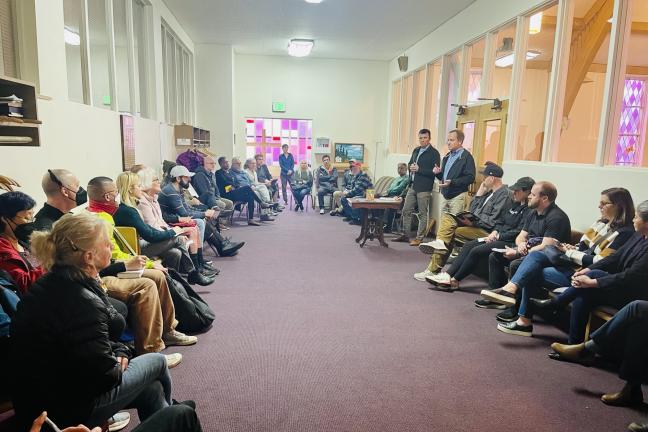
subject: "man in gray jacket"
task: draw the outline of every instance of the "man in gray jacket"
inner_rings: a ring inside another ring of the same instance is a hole
[[[422,252],[432,254],[431,261],[426,271],[431,275],[441,270],[453,245],[453,241],[455,237],[464,241],[468,241],[488,236],[504,212],[508,211],[513,202],[511,192],[506,185],[502,183],[503,169],[499,166],[491,162],[487,162],[480,171],[484,178],[477,192],[470,205],[470,214],[456,219],[449,214],[444,214],[442,218],[452,218],[455,229],[450,237],[443,236],[432,242],[420,244],[419,248]]]

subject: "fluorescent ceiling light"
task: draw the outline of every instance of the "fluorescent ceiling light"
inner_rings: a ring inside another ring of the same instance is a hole
[[[322,0],[304,0],[308,3],[314,4],[318,4],[322,2]]]
[[[496,59],[495,64],[497,67],[503,68],[508,67],[512,65],[514,61],[514,53],[509,54],[504,56]],[[539,51],[527,51],[526,56],[526,60],[534,59],[541,54]]]
[[[542,26],[542,20],[543,14],[542,12],[538,12],[530,17],[529,22],[529,34],[535,34],[540,33]]]
[[[309,39],[291,39],[288,47],[288,51],[289,55],[297,57],[304,57],[309,55],[314,45],[314,41]]]
[[[72,31],[66,27],[64,29],[64,37],[65,43],[70,45],[79,46],[80,44],[80,38],[79,34]]]

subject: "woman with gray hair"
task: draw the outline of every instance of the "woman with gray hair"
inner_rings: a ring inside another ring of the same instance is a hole
[[[620,309],[627,304],[635,300],[648,300],[648,201],[644,201],[637,206],[633,223],[635,232],[626,243],[614,253],[573,274],[571,286],[557,297],[550,300],[531,300],[535,307],[541,308],[562,308],[572,303],[570,319],[569,344],[577,344],[583,342],[585,330],[591,311],[598,306],[607,305]]]
[[[11,364],[20,365],[10,374],[14,407],[22,427],[26,430],[31,421],[46,409],[50,418],[63,427],[84,423],[91,427],[100,425],[120,410],[127,407],[137,408],[141,421],[171,404],[171,382],[165,357],[157,353],[144,354],[129,361],[128,353],[111,343],[111,338],[123,331],[124,321],[118,319],[105,294],[99,272],[110,264],[112,246],[105,221],[90,214],[83,213],[78,215],[66,215],[55,223],[51,232],[35,232],[32,236],[32,252],[49,272],[37,281],[24,296],[12,321],[12,353]]]

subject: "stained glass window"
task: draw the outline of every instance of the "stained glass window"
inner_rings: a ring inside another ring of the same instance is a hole
[[[646,81],[639,79],[626,79],[624,89],[623,100],[616,151],[615,164],[625,166],[640,166],[645,132]]]
[[[281,145],[288,144],[290,153],[292,153],[297,163],[302,160],[306,160],[310,165],[312,146],[312,120],[298,119],[246,118],[245,123],[247,148],[245,157],[250,158],[259,153],[266,155],[266,164],[270,166],[279,166],[278,162],[281,151]]]

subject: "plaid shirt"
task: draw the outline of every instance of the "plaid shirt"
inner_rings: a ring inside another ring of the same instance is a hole
[[[364,197],[366,189],[373,187],[371,180],[367,174],[363,172],[361,172],[352,178],[350,183],[347,185],[346,189],[348,192],[346,196],[347,198],[358,197]]]

